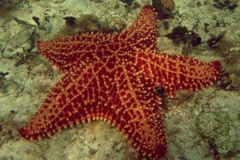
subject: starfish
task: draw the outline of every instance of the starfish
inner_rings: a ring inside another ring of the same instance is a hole
[[[44,137],[50,136],[55,132],[76,124],[97,120],[102,120],[110,123],[127,136],[135,148],[152,159],[157,159],[166,155],[167,151],[166,141],[161,112],[161,97],[156,93],[155,86],[162,86],[169,97],[173,97],[176,90],[183,90],[196,91],[214,83],[221,71],[221,64],[217,61],[206,63],[193,58],[180,55],[174,55],[160,54],[156,47],[157,39],[156,14],[152,6],[145,6],[134,23],[119,33],[87,33],[67,36],[45,41],[38,41],[38,50],[55,65],[59,68],[62,74],[62,78],[52,89],[41,106],[32,119],[28,122],[19,130],[19,134],[24,138],[30,140],[40,139]]]

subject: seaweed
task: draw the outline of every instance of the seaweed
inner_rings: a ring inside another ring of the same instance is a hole
[[[66,25],[69,26],[73,27],[76,26],[76,18],[71,16],[67,17],[64,17],[65,22],[66,20]]]
[[[224,34],[224,33],[221,34],[216,37],[213,37],[208,40],[207,41],[207,45],[208,43],[209,47],[217,47],[218,42],[223,38]]]
[[[184,44],[188,44],[192,47],[195,47],[201,44],[202,42],[201,38],[198,34],[193,31],[189,31],[184,25],[184,27],[180,26],[178,26],[174,28],[171,33],[170,33],[165,36],[172,40],[174,44],[178,45],[182,43]]]
[[[231,1],[229,0],[214,0],[214,7],[218,9],[227,9],[231,11],[232,11],[236,8],[238,7],[236,3],[231,3]]]
[[[125,3],[129,6],[132,4],[133,0],[119,0],[124,3]]]

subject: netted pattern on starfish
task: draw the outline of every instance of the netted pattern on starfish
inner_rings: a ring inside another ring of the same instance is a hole
[[[158,86],[163,86],[167,94],[172,98],[177,90],[185,90],[194,91],[205,88],[205,86],[212,85],[219,75],[221,71],[221,64],[217,61],[209,63],[202,62],[196,59],[189,57],[178,55],[174,55],[172,56],[164,54],[159,54],[157,53],[148,55],[147,57],[145,53],[138,53],[139,63],[139,68],[142,68],[145,74],[149,75],[144,77],[146,77],[152,81],[151,83],[155,84]]]
[[[167,151],[166,141],[160,107],[161,103],[161,98],[155,91],[155,86],[163,86],[166,90],[169,96],[173,96],[175,91],[181,89],[194,90],[201,89],[206,86],[212,84],[219,74],[221,69],[219,62],[205,63],[189,57],[161,55],[156,49],[156,14],[151,6],[145,6],[135,22],[125,30],[118,34],[90,33],[79,35],[68,36],[47,41],[39,41],[38,44],[39,51],[54,64],[58,66],[63,74],[62,80],[55,85],[33,118],[19,130],[19,134],[23,137],[30,140],[39,139],[51,135],[55,132],[76,124],[83,123],[94,120],[103,120],[117,127],[123,134],[127,136],[136,148],[153,159],[157,159],[165,155]]]

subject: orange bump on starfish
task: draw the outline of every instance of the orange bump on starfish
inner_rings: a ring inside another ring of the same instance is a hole
[[[166,155],[167,151],[166,141],[160,107],[161,103],[161,97],[155,92],[155,86],[162,86],[171,98],[177,90],[188,90],[193,91],[204,88],[205,86],[212,85],[219,75],[221,70],[221,64],[216,61],[209,63],[202,62],[193,58],[179,55],[172,56],[159,53],[156,48],[157,35],[156,18],[156,14],[152,6],[145,6],[135,22],[120,33],[107,34],[105,33],[89,33],[67,36],[47,41],[38,41],[38,50],[55,65],[60,69],[63,75],[62,79],[54,86],[37,112],[34,117],[19,130],[19,134],[24,138],[30,140],[39,139],[51,135],[55,132],[76,124],[82,123],[93,120],[103,120],[108,122],[115,126],[125,135],[126,135],[136,148],[154,160]]]

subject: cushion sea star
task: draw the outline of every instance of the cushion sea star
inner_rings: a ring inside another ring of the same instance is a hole
[[[159,53],[156,48],[157,32],[156,23],[156,14],[152,6],[145,6],[135,22],[120,33],[109,34],[100,32],[96,33],[89,33],[67,36],[47,41],[38,41],[38,48],[42,55],[47,58],[60,69],[63,75],[62,79],[54,86],[33,118],[19,130],[19,134],[26,139],[31,140],[40,139],[69,126],[94,120],[101,120],[106,121],[117,127],[124,135],[126,135],[136,148],[154,160],[166,155],[167,150],[163,124],[160,107],[161,102],[161,98],[155,91],[155,86],[163,86],[166,92],[170,97],[174,96],[175,91],[183,89],[193,91],[200,89],[212,84],[216,80],[220,73],[221,69],[221,64],[217,61],[209,63],[202,62],[193,58],[179,55],[172,56]]]

